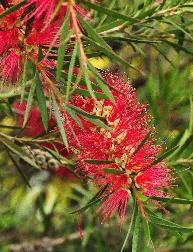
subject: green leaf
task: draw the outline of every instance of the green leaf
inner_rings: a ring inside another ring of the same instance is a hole
[[[83,65],[80,53],[79,51],[79,59],[81,70],[83,74],[86,84],[88,90],[91,96],[95,101],[97,100],[94,93],[92,86],[91,81],[89,77],[89,73],[88,70],[87,65]]]
[[[141,202],[147,202],[149,199],[150,198],[146,196],[139,191],[134,189],[133,191],[134,193]]]
[[[129,242],[131,238],[131,234],[134,227],[134,223],[135,224],[138,211],[136,199],[134,202],[133,209],[131,217],[131,219],[127,234],[126,235],[125,239],[120,252],[123,252],[126,246],[127,242],[128,240]]]
[[[68,74],[64,72],[62,72],[62,80],[61,78],[62,81],[66,80],[66,82],[68,78]],[[94,83],[92,81],[91,86],[92,84],[92,89],[95,90],[100,90],[100,87]],[[81,79],[79,82],[79,83],[81,86],[85,86],[86,88],[86,84],[84,80],[85,79]],[[78,77],[73,75],[72,78],[72,82],[74,82],[75,83],[77,78]]]
[[[103,194],[104,192],[105,194],[107,187],[108,189],[109,184],[107,184],[101,188],[92,198],[92,199],[87,202],[89,203],[102,196]]]
[[[167,57],[167,53],[168,54],[166,50],[164,52],[163,47],[162,49],[160,45],[160,47],[156,46],[158,45],[152,44],[152,47],[156,49],[154,50],[156,50],[161,54],[159,55],[163,56],[163,58],[167,61],[173,66],[174,66],[174,65],[171,60]]]
[[[21,93],[21,102],[23,102],[25,90],[25,88],[27,80],[27,57],[25,54],[24,58],[23,69],[21,77],[21,84],[22,88]]]
[[[153,199],[159,201],[171,203],[178,204],[191,204],[192,206],[193,202],[193,198],[192,200],[188,199],[174,198],[169,198],[157,197],[153,196],[155,197],[150,197]]]
[[[151,244],[154,250],[155,252],[155,250],[151,237],[150,229],[148,221],[146,218],[143,218],[144,235],[144,252],[149,252],[150,250],[150,244]]]
[[[109,36],[105,35],[104,38],[105,40],[109,41],[116,40],[114,39],[121,41],[119,40],[126,42],[128,42],[130,44],[131,42],[148,44],[160,44],[163,42],[160,40],[152,40],[151,38],[151,40],[139,38],[137,37],[131,37],[133,36],[128,37],[124,37],[111,34],[112,35],[107,35]]]
[[[181,232],[193,232],[193,228],[185,227],[182,226],[170,221],[164,219],[160,217],[149,209],[147,208],[145,208],[150,218],[150,222],[157,225],[161,226],[162,228],[171,230]]]
[[[8,149],[7,151],[9,156],[15,167],[26,184],[30,189],[32,188],[27,177],[23,171],[20,167],[20,166],[16,161],[9,151]]]
[[[44,127],[47,132],[48,129],[48,115],[46,103],[46,98],[43,91],[41,82],[39,77],[39,73],[37,72],[36,71],[35,79],[34,79],[36,86],[36,91],[37,99],[41,115],[41,117]]]
[[[113,8],[115,5],[117,0],[113,0],[109,2],[108,9],[113,9]],[[107,15],[103,15],[103,17],[101,18],[99,23],[98,26],[101,26],[107,18],[109,16]]]
[[[139,249],[140,238],[141,224],[141,220],[139,212],[138,213],[136,217],[134,228],[132,243],[132,252],[137,252],[141,251]]]
[[[143,19],[147,17],[149,18],[150,17],[155,13],[156,13],[156,9],[160,7],[158,6],[156,6],[152,8],[148,8],[145,12],[145,10],[143,10],[136,16],[134,17],[139,20]]]
[[[182,154],[183,151],[187,149],[187,148],[193,140],[193,135],[191,135],[179,149],[180,154]]]
[[[193,130],[193,98],[191,95],[190,97],[190,114],[189,125],[189,129],[190,135]]]
[[[114,103],[115,103],[115,101],[114,97],[111,92],[109,88],[107,83],[105,83],[101,77],[96,69],[89,63],[88,62],[88,66],[90,70],[91,70],[95,77],[97,83],[106,96]]]
[[[63,68],[64,57],[65,55],[66,44],[69,33],[69,13],[68,11],[66,15],[65,15],[62,31],[58,52],[57,62],[56,73],[56,80],[59,80],[61,76],[61,72]]]
[[[17,4],[12,6],[8,9],[4,11],[4,12],[0,14],[0,19],[4,17],[9,14],[10,14],[15,11],[19,9],[23,6],[24,6],[24,4],[28,1],[26,0],[23,1]]]
[[[103,169],[105,173],[109,174],[120,175],[125,174],[125,171],[123,171],[111,168],[105,168]]]
[[[69,213],[72,214],[79,213],[84,211],[91,207],[95,204],[99,202],[101,200],[109,196],[102,197],[102,196],[106,190],[109,185],[108,183],[107,185],[106,185],[99,190],[99,192],[97,192],[97,194],[93,196],[91,200],[89,200],[85,206],[71,212]]]
[[[28,120],[30,109],[31,111],[31,105],[32,107],[35,91],[36,87],[36,83],[34,82],[32,82],[29,93],[27,101],[27,104],[24,116],[23,127],[23,129],[26,125]]]
[[[114,20],[111,22],[107,22],[109,23],[105,24],[102,26],[96,28],[96,32],[101,33],[101,32],[105,32],[109,31],[118,26],[122,25],[126,25],[127,23],[126,21],[124,24],[122,20]]]
[[[2,133],[0,133],[0,142],[4,145],[12,152],[18,156],[20,158],[33,167],[37,168],[38,170],[39,168],[35,162],[35,161],[32,160],[23,149],[14,143],[7,137]]]
[[[89,2],[82,0],[81,3],[82,3],[87,6],[87,7],[95,10],[99,12],[99,13],[103,13],[107,15],[112,18],[119,19],[126,21],[127,21],[131,24],[133,24],[137,22],[138,20],[134,18],[124,15],[120,13],[106,8]]]
[[[172,46],[178,53],[178,50],[181,50],[187,53],[188,54],[189,54],[193,55],[193,51],[190,50],[186,47],[180,46],[180,45],[175,43],[168,40],[164,40],[162,41],[170,46]]]
[[[142,75],[144,75],[141,70],[138,69],[131,64],[130,64],[115,53],[113,51],[109,50],[108,50],[92,39],[89,38],[85,36],[85,39],[89,41],[89,42],[95,46],[100,50],[106,55],[110,58],[116,62],[125,66],[126,67],[131,68],[138,72]]]
[[[115,162],[112,160],[99,160],[89,159],[85,159],[84,161],[91,164],[111,164]]]
[[[88,22],[89,21],[85,21],[80,15],[78,16],[80,21],[82,25],[85,29],[88,35],[88,37],[89,37],[95,41],[108,50],[112,51],[112,49],[106,42],[95,30]]]
[[[165,152],[161,155],[153,162],[151,164],[149,167],[153,166],[160,162],[171,155],[173,152],[179,148],[179,146],[176,146],[174,147],[169,150]]]
[[[63,141],[68,151],[69,145],[68,147],[68,142],[65,130],[64,128],[62,119],[61,114],[56,101],[55,97],[52,98],[53,104],[53,110],[54,108],[56,118],[57,124],[59,128],[59,130],[61,134]]]
[[[134,152],[132,156],[135,156],[136,152],[137,154],[138,152],[143,146],[147,141],[149,138],[151,134],[151,131],[149,131],[145,137],[138,146],[136,150]]]
[[[79,114],[85,116],[89,118],[97,119],[105,121],[106,119],[104,117],[98,116],[91,114],[88,113],[82,109],[70,104],[67,106],[69,107],[73,110],[75,111]]]
[[[101,127],[109,131],[111,129],[103,122],[105,118],[93,115],[90,114],[85,112],[84,110],[80,109],[75,106],[71,105],[69,105],[70,108],[74,110],[84,118],[88,121],[89,121],[99,127]]]
[[[69,94],[72,80],[73,73],[75,65],[75,62],[78,50],[78,45],[79,44],[75,43],[74,48],[70,62],[70,64],[68,70],[67,88],[66,91],[66,100],[67,102],[69,98]]]
[[[83,125],[81,121],[77,115],[71,108],[66,106],[65,108],[67,112],[73,119],[82,129],[83,127]]]
[[[181,26],[172,21],[168,19],[165,18],[161,21],[164,23],[170,24],[177,28],[177,29],[181,31],[185,34],[192,40],[193,40],[193,36]]]
[[[89,91],[84,89],[78,88],[73,92],[75,93],[83,96],[90,97],[91,97],[91,95]],[[107,95],[99,92],[93,91],[95,97],[99,99],[108,99],[108,97],[106,96]]]

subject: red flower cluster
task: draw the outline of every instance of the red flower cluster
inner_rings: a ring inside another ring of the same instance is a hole
[[[25,61],[34,63],[39,70],[45,74],[50,67],[50,65],[54,66],[57,64],[51,60],[41,60],[38,63],[38,55],[40,52],[44,56],[47,50],[52,43],[57,33],[62,25],[63,24],[67,9],[67,4],[57,0],[31,0],[26,2],[26,4],[19,9],[7,15],[0,20],[0,63],[1,79],[5,82],[10,82],[14,83],[19,80],[21,73],[22,67]],[[78,5],[74,5],[73,7],[75,11],[85,16],[85,11],[81,9]],[[7,0],[8,7],[10,7],[20,2],[21,1]],[[55,42],[54,46],[58,48],[59,38]],[[0,5],[0,15],[5,11]]]
[[[157,154],[161,152],[161,147],[154,144],[154,137],[152,132],[152,127],[148,126],[152,118],[146,113],[146,107],[137,101],[134,89],[117,76],[113,75],[109,73],[104,76],[105,81],[114,88],[113,94],[116,100],[115,104],[108,100],[99,99],[95,104],[92,99],[75,96],[72,99],[72,103],[78,107],[94,115],[102,117],[105,119],[110,130],[100,128],[82,119],[84,127],[82,130],[74,121],[69,122],[73,128],[76,138],[73,137],[72,131],[68,126],[68,124],[64,125],[67,130],[71,148],[77,155],[77,169],[84,178],[91,179],[97,187],[102,188],[107,185],[105,192],[101,198],[105,201],[98,210],[101,214],[104,222],[109,217],[117,210],[122,220],[124,216],[129,195],[136,190],[140,191],[143,195],[152,196],[165,196],[164,189],[171,185],[172,178],[170,173],[170,169],[166,168],[164,162],[160,162],[155,165],[151,165],[156,159]],[[93,164],[95,159],[97,164]],[[143,140],[147,137],[146,141]]]
[[[68,153],[65,147],[55,146],[61,154],[69,158],[71,155],[76,156],[76,171],[79,172],[83,179],[90,179],[100,189],[106,187],[105,191],[101,196],[102,204],[98,209],[104,221],[117,211],[123,221],[126,209],[128,199],[131,193],[136,198],[135,191],[139,191],[141,194],[149,196],[162,196],[166,195],[165,188],[170,187],[172,180],[170,169],[166,168],[165,163],[162,162],[152,165],[161,150],[160,146],[154,144],[154,134],[152,133],[153,127],[148,125],[152,118],[146,111],[146,106],[137,101],[135,90],[126,82],[119,77],[106,72],[104,79],[113,89],[112,92],[116,100],[115,104],[107,99],[98,99],[96,103],[92,98],[84,97],[77,95],[72,95],[70,103],[87,112],[100,117],[105,120],[109,130],[101,128],[82,118],[80,119],[84,127],[82,129],[70,116],[66,116],[65,110],[65,121],[64,126],[67,134],[70,147],[70,151]],[[29,136],[36,136],[44,131],[42,123],[40,120],[40,111],[34,106],[30,113],[28,124],[28,128],[23,133]],[[23,124],[23,115],[25,110],[26,104],[24,103],[20,105],[17,101],[13,106],[14,110],[17,115],[19,125]],[[49,121],[49,126],[54,125],[54,119]],[[45,146],[52,149],[52,146],[47,142]]]

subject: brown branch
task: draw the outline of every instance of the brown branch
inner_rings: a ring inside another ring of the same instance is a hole
[[[80,239],[80,234],[78,231],[67,236],[58,238],[51,238],[45,237],[42,239],[30,241],[28,242],[24,242],[20,244],[12,244],[9,249],[9,252],[26,252],[30,251],[31,252],[35,252],[52,251],[53,248],[64,244],[69,241],[73,241],[79,239]]]

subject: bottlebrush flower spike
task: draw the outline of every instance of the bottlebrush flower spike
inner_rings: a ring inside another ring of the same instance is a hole
[[[29,18],[31,18],[35,16],[35,18],[40,19],[43,17],[44,17],[44,21],[45,23],[49,22],[49,20],[55,9],[57,5],[58,3],[59,5],[59,0],[29,0],[26,6],[28,8],[30,5],[32,8],[32,13],[30,13]]]
[[[31,61],[37,65],[39,50],[41,50],[42,55],[47,57],[47,50],[53,42],[57,33],[62,25],[63,24],[67,9],[67,3],[56,0],[28,0],[26,4],[19,9],[3,17],[0,21],[0,54],[1,68],[2,72],[1,77],[2,81],[16,82],[19,80],[22,61]],[[85,17],[87,12],[74,3],[71,9]],[[42,68],[46,71],[48,60],[40,63]],[[9,7],[12,7],[20,1],[9,1],[8,2]],[[55,42],[54,46],[58,48],[60,37],[58,37]],[[55,67],[57,62],[53,60],[49,62]],[[0,14],[5,10],[0,7]],[[51,14],[56,15],[52,18]]]
[[[35,17],[36,20],[42,20],[44,24],[42,28],[49,23],[52,19],[57,19],[62,25],[63,19],[63,17],[66,15],[68,3],[66,2],[62,2],[58,0],[29,0],[25,7],[27,8],[31,7],[32,11],[29,13],[28,18],[29,19],[33,17]],[[87,11],[82,8],[77,4],[73,4],[73,9],[82,16],[87,19],[90,18],[88,11]],[[55,15],[55,16],[52,15],[56,14]]]
[[[163,161],[155,165],[151,165],[162,149],[159,145],[154,145],[154,134],[150,132],[154,129],[148,125],[152,118],[146,111],[146,106],[138,102],[134,89],[119,77],[108,73],[104,77],[105,81],[114,88],[118,90],[113,92],[117,104],[114,104],[108,100],[99,99],[96,103],[91,99],[77,96],[73,96],[72,103],[78,107],[92,114],[106,118],[107,124],[112,130],[108,131],[95,126],[83,119],[82,122],[85,127],[82,129],[75,123],[71,120],[72,125],[78,141],[73,137],[67,124],[63,126],[67,129],[70,144],[75,153],[79,153],[77,157],[77,171],[79,171],[83,178],[90,178],[97,187],[102,188],[108,184],[106,191],[103,195],[104,202],[98,210],[101,213],[102,221],[106,221],[117,209],[123,222],[126,205],[130,193],[137,189],[141,193],[148,196],[165,196],[164,189],[170,186],[173,180],[169,168],[166,167]],[[102,164],[93,164],[85,160],[109,160],[109,164],[100,163]],[[148,136],[146,141],[143,140]]]
[[[2,59],[0,61],[0,69],[2,73],[1,72],[2,78],[2,79],[5,83],[5,81],[14,82],[18,81],[20,74],[21,71],[22,57],[21,55],[14,51],[12,51]]]

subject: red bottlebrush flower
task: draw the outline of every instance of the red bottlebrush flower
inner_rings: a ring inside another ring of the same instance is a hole
[[[2,79],[5,83],[5,81],[14,82],[18,81],[18,80],[20,76],[22,60],[22,55],[18,54],[14,51],[10,51],[4,58],[0,60],[0,69],[2,72]]]
[[[35,22],[33,26],[31,31],[26,38],[26,43],[27,45],[38,46],[42,45],[49,46],[53,41],[60,27],[60,26],[54,23],[51,23],[47,28],[43,30],[40,21],[36,22]],[[58,40],[55,42],[58,43]]]
[[[27,4],[26,3],[26,7],[32,6],[32,13],[30,13],[29,18],[34,17],[34,15],[36,19],[42,19],[40,18],[44,17],[44,23],[50,22],[49,21],[52,14],[53,14],[56,7],[59,3],[59,0],[29,0]]]
[[[32,137],[35,137],[41,134],[45,131],[44,128],[41,118],[41,115],[38,107],[37,106],[33,106],[30,111],[29,114],[27,123],[26,127],[23,132],[24,135]],[[20,101],[15,101],[12,105],[12,109],[15,115],[17,122],[18,126],[23,126],[24,119],[24,115],[26,110],[27,103],[28,102],[24,101],[20,103]],[[50,118],[48,123],[49,125],[49,127],[51,127],[55,125],[54,121]]]
[[[144,195],[153,196],[157,196],[161,197],[165,195],[166,194],[162,191],[159,191],[155,189],[158,188],[167,188],[169,184],[167,183],[172,180],[171,179],[170,170],[166,168],[163,162],[156,165],[154,166],[141,173],[138,174],[135,179],[135,184],[136,182],[137,187],[141,188]]]
[[[136,96],[134,89],[125,82],[119,77],[108,73],[104,78],[113,88],[119,91],[113,91],[116,101],[115,105],[111,101],[99,99],[95,104],[91,98],[84,98],[76,96],[72,97],[72,103],[88,112],[105,118],[110,129],[109,131],[97,127],[81,119],[85,127],[82,130],[76,123],[71,122],[78,141],[73,137],[67,124],[64,125],[68,132],[70,145],[72,146],[72,151],[78,152],[77,159],[77,169],[83,177],[91,179],[95,185],[101,188],[108,185],[103,197],[105,201],[99,209],[101,213],[103,222],[109,217],[118,209],[122,221],[125,212],[127,200],[129,194],[129,190],[139,190],[142,194],[150,196],[164,196],[163,190],[171,185],[172,178],[170,173],[170,169],[166,168],[164,163],[162,162],[152,166],[151,164],[156,160],[156,156],[160,153],[161,147],[154,144],[154,135],[149,133],[153,128],[148,125],[152,118],[146,111],[146,107],[138,102]],[[86,162],[88,159],[108,161],[108,165],[101,161],[101,164],[94,164]],[[147,135],[149,137],[145,143],[141,144]]]
[[[51,19],[55,19],[55,20],[60,22],[60,25],[63,21],[63,17],[66,15],[67,9],[67,3],[62,3],[58,0],[29,0],[27,4],[26,3],[26,7],[27,9],[30,5],[32,7],[32,11],[29,14],[28,19],[34,17],[35,17],[36,20],[42,20],[44,25],[42,27],[43,29],[45,25],[50,22]],[[88,11],[85,10],[78,5],[76,4],[75,3],[73,7],[75,11],[86,18],[88,18],[90,17]],[[55,14],[55,15],[53,18],[52,15]],[[57,10],[57,13],[54,12]]]
[[[1,77],[3,81],[17,82],[20,76],[20,70],[22,59],[25,54],[25,60],[37,62],[39,50],[39,46],[43,47],[41,54],[46,55],[46,48],[49,48],[64,21],[64,16],[66,15],[67,7],[67,3],[62,3],[58,0],[30,0],[21,8],[7,15],[0,20],[0,49],[1,65],[2,72]],[[75,5],[71,8],[85,17],[87,12],[82,9],[78,5]],[[55,63],[51,62],[45,61],[40,62],[44,69],[49,64],[55,67]],[[15,0],[7,2],[10,7],[19,2],[20,1]],[[54,45],[56,48],[59,44],[59,36]],[[0,7],[0,14],[5,10]],[[55,11],[58,7],[58,11],[56,14]],[[54,17],[50,16],[54,13],[55,13]]]
[[[21,70],[22,60],[22,51],[21,51],[19,46],[20,42],[20,32],[17,26],[17,22],[22,13],[20,10],[18,10],[4,17],[0,20],[0,54],[1,58],[0,59],[0,63],[1,77],[4,82],[7,81],[13,83],[19,80]],[[0,13],[3,11],[1,8]],[[13,2],[9,1],[9,4]]]
[[[102,218],[102,222],[106,221],[106,219],[107,219],[118,210],[118,212],[122,223],[124,221],[124,217],[125,215],[128,198],[129,194],[129,190],[123,189],[118,189],[120,190],[116,191],[111,195],[109,197],[103,204],[99,207],[98,212],[101,212]]]
[[[18,29],[12,29],[5,32],[6,31],[0,31],[0,56],[2,55],[11,48],[17,48],[18,42],[17,38],[18,36]]]
[[[26,129],[24,129],[23,134],[30,137],[37,136],[43,132],[44,132],[44,128],[42,123],[41,120],[40,113],[38,107],[34,107],[30,110],[29,114],[29,118],[27,124]],[[22,127],[24,120],[24,114],[26,109],[27,103],[26,101],[20,103],[19,101],[15,101],[12,105],[12,109],[15,115],[17,122],[18,126],[20,126]]]

